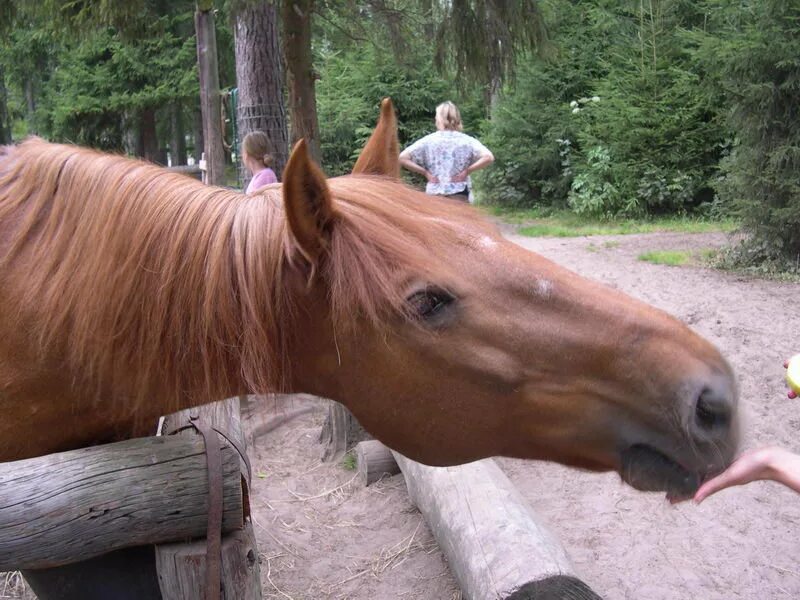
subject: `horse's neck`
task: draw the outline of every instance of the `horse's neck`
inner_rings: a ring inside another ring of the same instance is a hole
[[[17,305],[26,308],[34,325],[28,337],[47,354],[61,356],[74,380],[140,405],[156,394],[175,408],[214,400],[246,391],[265,391],[279,387],[286,358],[280,323],[286,298],[282,291],[283,216],[273,196],[248,198],[219,188],[210,188],[146,165],[108,157],[82,162],[82,151],[76,151],[76,169],[62,175],[63,182],[45,199],[18,205],[19,225],[15,230],[3,221],[0,236],[12,239],[19,249],[0,272],[0,278],[12,286]],[[117,160],[121,177],[112,169],[99,170],[100,161]],[[35,227],[24,222],[31,211],[38,212]]]

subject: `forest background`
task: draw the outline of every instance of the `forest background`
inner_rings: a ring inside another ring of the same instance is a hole
[[[478,198],[484,204],[516,209],[563,210],[597,218],[684,216],[706,219],[735,219],[743,234],[727,256],[734,263],[770,271],[798,271],[800,245],[800,4],[797,0],[372,0],[194,1],[181,0],[0,0],[0,143],[9,143],[33,134],[176,165],[198,160],[205,144],[198,73],[198,14],[208,16],[216,38],[222,135],[228,185],[242,184],[236,144],[252,123],[269,121],[278,170],[293,139],[306,137],[328,175],[346,174],[374,125],[380,98],[391,96],[399,114],[401,146],[433,130],[434,106],[448,98],[460,105],[467,133],[477,136],[495,153],[496,163],[477,177]]]

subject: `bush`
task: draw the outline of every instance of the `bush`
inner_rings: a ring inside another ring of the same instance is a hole
[[[420,53],[408,66],[397,62],[393,55],[368,44],[355,49],[322,55],[319,60],[321,79],[317,88],[317,102],[324,170],[331,175],[341,175],[349,172],[360,151],[374,128],[378,114],[378,107],[382,97],[391,97],[397,111],[400,143],[402,147],[434,130],[435,106],[448,99],[453,99],[460,107],[463,119],[468,127],[478,125],[481,115],[479,103],[456,96],[454,85],[435,71],[431,57]]]
[[[518,60],[516,81],[505,89],[501,100],[483,131],[483,140],[495,155],[496,163],[480,175],[478,182],[483,197],[490,203],[516,207],[527,207],[539,205],[565,207],[573,175],[574,145],[577,131],[575,119],[571,119],[570,101],[583,95],[595,79],[604,73],[604,66],[597,60],[607,43],[608,37],[599,33],[603,30],[584,9],[566,1],[545,4],[545,15],[556,51],[545,60],[525,55]]]
[[[576,6],[568,2],[549,2],[554,44],[560,49],[554,60],[523,65],[517,86],[508,92],[489,126],[486,139],[497,149],[497,166],[484,177],[498,203],[520,206],[540,204],[567,205],[584,214],[633,216],[692,211],[712,199],[712,184],[727,132],[723,125],[719,88],[702,85],[706,69],[694,51],[700,43],[688,32],[703,21],[689,3],[666,3],[652,15],[643,5],[615,5],[597,0]]]

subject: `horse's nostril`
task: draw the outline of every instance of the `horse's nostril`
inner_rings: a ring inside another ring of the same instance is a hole
[[[701,428],[709,431],[713,431],[728,427],[731,419],[731,410],[730,403],[724,398],[715,393],[713,390],[706,388],[700,395],[697,402],[695,412],[695,416],[697,423]]]

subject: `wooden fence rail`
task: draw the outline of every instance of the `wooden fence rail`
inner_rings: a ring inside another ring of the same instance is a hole
[[[0,571],[21,570],[41,600],[105,600],[115,598],[179,600],[203,598],[209,487],[204,439],[189,428],[176,435],[141,438],[44,456],[0,465]],[[226,599],[260,600],[261,592],[258,550],[249,517],[249,480],[240,421],[240,398],[234,398],[168,416],[165,421],[167,429],[178,429],[195,416],[224,434],[217,437],[221,449],[223,500],[221,571],[221,591]]]
[[[206,461],[203,441],[199,438],[171,436],[142,438],[8,463],[0,468],[0,571],[48,568],[87,559],[121,548],[205,536],[207,492]],[[224,531],[231,531],[243,526],[243,506],[238,453],[229,445],[222,450],[224,481]]]

